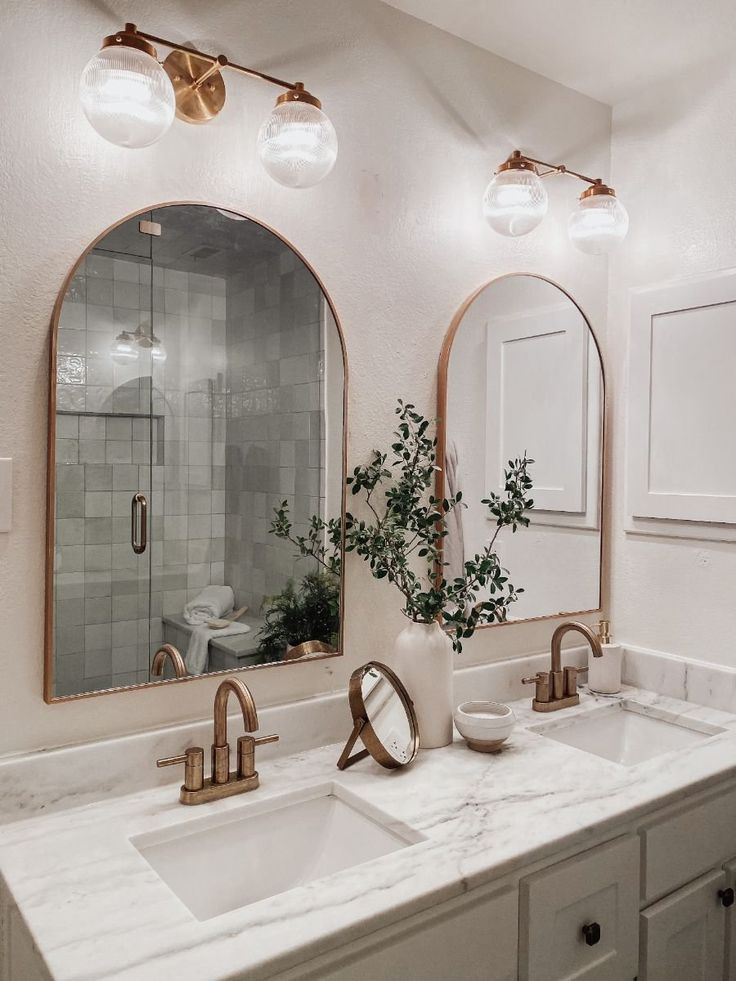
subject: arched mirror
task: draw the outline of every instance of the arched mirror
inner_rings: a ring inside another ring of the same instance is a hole
[[[52,326],[49,437],[48,539],[45,697],[49,701],[217,672],[294,663],[341,653],[342,545],[339,532],[344,505],[346,367],[342,335],[332,303],[312,269],[285,239],[256,221],[223,209],[195,204],[161,206],[120,222],[100,237],[77,261],[56,304]]]
[[[601,357],[593,331],[578,305],[562,288],[539,276],[515,274],[498,278],[483,286],[461,307],[447,334],[440,359],[438,386],[438,460],[445,462],[437,480],[438,497],[461,492],[466,505],[450,528],[444,546],[445,576],[462,567],[464,557],[480,551],[494,532],[493,522],[481,502],[489,493],[503,490],[504,466],[525,453],[535,461],[531,467],[533,507],[530,528],[498,539],[498,553],[514,584],[525,589],[510,610],[509,620],[525,620],[597,610],[601,603],[602,492],[604,412],[604,381]]]

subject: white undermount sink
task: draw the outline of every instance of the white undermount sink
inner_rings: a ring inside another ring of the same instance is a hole
[[[423,836],[396,822],[335,784],[325,784],[307,791],[248,803],[238,810],[191,821],[131,838],[131,843],[198,920],[206,920],[382,856],[424,840]]]
[[[568,718],[533,727],[533,731],[559,742],[626,766],[631,766],[668,752],[689,747],[723,731],[720,727],[689,719],[658,709],[654,711],[629,699],[610,706],[599,708]]]

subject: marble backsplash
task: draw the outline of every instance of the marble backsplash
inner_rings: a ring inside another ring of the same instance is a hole
[[[136,734],[0,759],[0,825],[42,812],[51,813],[90,802],[117,797],[158,786],[182,781],[177,767],[157,769],[156,758],[180,754],[189,745],[209,746],[213,738],[211,717],[191,723],[148,730]],[[728,712],[736,712],[736,670],[700,662],[692,662],[667,654],[625,645],[623,681],[643,689]],[[351,729],[351,720],[345,692],[323,694],[292,703],[259,708],[260,733],[279,733],[280,742],[258,748],[259,760],[267,760],[343,741]],[[549,667],[549,652],[456,670],[455,677],[455,704],[480,697],[509,702],[532,694],[521,682],[522,678]],[[578,647],[565,650],[565,662],[585,666],[586,648]],[[230,717],[231,745],[234,749],[241,722],[236,714]]]

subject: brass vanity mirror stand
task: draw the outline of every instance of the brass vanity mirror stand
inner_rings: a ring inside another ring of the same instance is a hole
[[[337,764],[338,769],[343,770],[369,755],[384,768],[393,769],[406,765],[414,760],[419,748],[419,731],[413,704],[405,688],[395,673],[383,663],[372,661],[353,671],[350,679],[348,697],[353,720],[353,728]],[[365,748],[350,755],[359,737]]]

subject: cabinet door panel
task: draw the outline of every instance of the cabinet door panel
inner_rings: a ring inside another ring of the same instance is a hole
[[[736,981],[736,904],[726,909],[725,917],[726,925],[726,967],[724,975],[727,981]],[[736,890],[736,859],[725,865],[726,877],[726,887]]]
[[[638,904],[640,851],[638,837],[623,838],[583,853],[527,878],[521,885],[520,922],[520,980],[525,981],[630,981],[635,976],[638,956]],[[590,926],[587,937],[582,930]]]
[[[278,975],[273,981],[448,981],[455,978],[465,981],[517,981],[518,915],[518,892],[511,888],[498,892],[477,896],[472,892],[461,899],[449,901],[431,911],[414,916],[392,927],[375,933],[342,949],[309,962],[302,967]]]
[[[725,911],[718,894],[726,882],[726,872],[716,871],[703,876],[645,910],[641,913],[641,947],[639,981],[720,981],[724,976]]]

